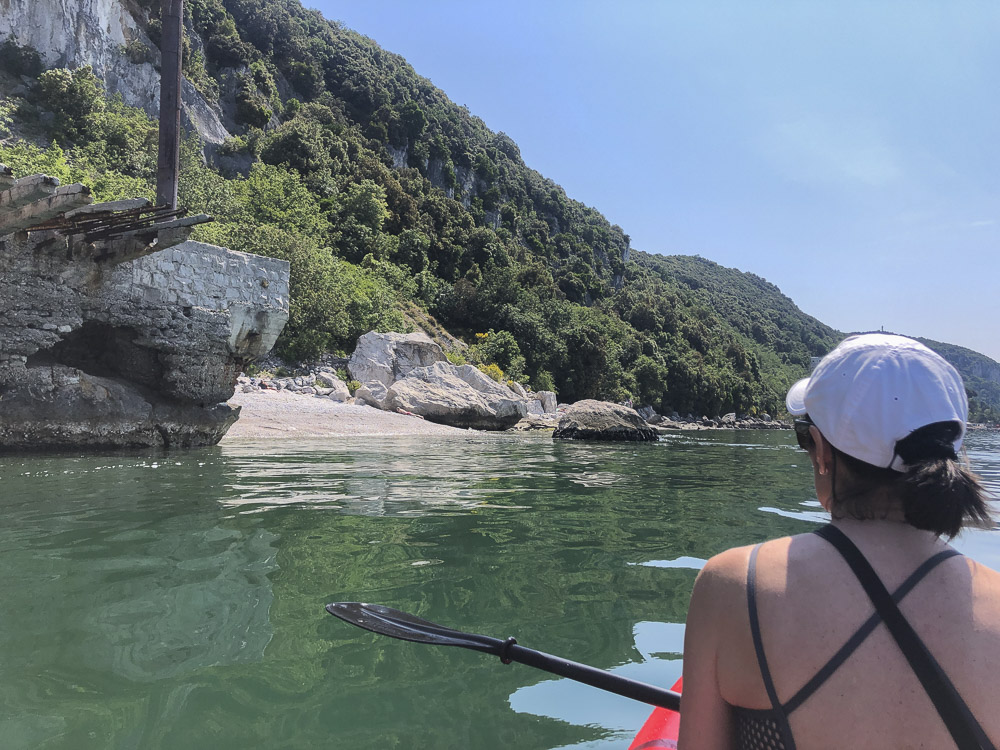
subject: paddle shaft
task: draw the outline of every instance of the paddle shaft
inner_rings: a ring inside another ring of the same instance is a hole
[[[619,676],[600,669],[517,645],[512,644],[505,648],[504,656],[508,659],[610,692],[651,705],[676,711],[680,711],[680,693]]]
[[[519,646],[513,638],[502,640],[487,636],[459,631],[423,619],[414,615],[382,605],[357,602],[335,602],[327,605],[326,610],[332,615],[346,622],[374,633],[412,642],[443,646],[455,646],[498,656],[505,664],[514,661],[638,701],[676,711],[680,711],[680,693],[615,675],[609,672],[539,651]]]

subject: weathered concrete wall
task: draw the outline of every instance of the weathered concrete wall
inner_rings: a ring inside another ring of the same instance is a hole
[[[185,306],[203,306],[206,300],[226,300],[230,306],[238,304],[268,308],[286,308],[288,303],[288,262],[244,253],[190,240],[181,245],[118,267],[108,282],[107,287],[149,302]],[[250,282],[234,285],[233,279],[243,279]]]
[[[191,445],[216,443],[239,414],[225,403],[233,394],[236,380],[245,363],[268,352],[288,318],[288,262],[245,254],[192,241],[112,267],[89,258],[73,258],[70,241],[53,233],[12,234],[0,239],[0,448],[27,449],[50,447]]]

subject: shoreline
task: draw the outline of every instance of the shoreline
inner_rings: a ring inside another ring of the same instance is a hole
[[[302,439],[332,437],[395,437],[429,435],[442,436],[496,435],[507,433],[518,434],[546,432],[553,428],[513,429],[497,432],[465,429],[443,425],[414,416],[385,411],[367,405],[343,403],[284,390],[256,389],[245,392],[238,389],[228,404],[241,407],[240,417],[221,440],[220,445],[241,441],[272,439]],[[732,430],[739,426],[711,426],[698,423],[678,423],[667,420],[668,424],[652,425],[661,435],[678,432]]]
[[[238,390],[227,403],[241,407],[240,417],[218,444],[223,445],[235,441],[282,438],[361,437],[387,437],[421,435],[450,436],[469,435],[468,430],[433,423],[418,417],[383,411],[364,405],[338,403],[328,399],[304,396],[286,391],[258,390],[247,393]]]
[[[540,425],[533,429],[516,427],[506,431],[494,432],[451,427],[426,420],[414,415],[383,411],[368,405],[339,402],[284,390],[256,389],[245,391],[238,389],[228,404],[241,407],[241,415],[218,444],[223,445],[246,441],[277,439],[302,439],[360,437],[405,437],[410,436],[467,437],[471,435],[497,435],[507,432],[517,434],[551,432],[552,426]],[[679,422],[666,419],[652,426],[660,435],[696,431],[732,431],[738,429],[788,429],[792,428],[779,420],[753,427],[740,424],[706,424],[700,421]],[[987,425],[969,424],[968,431],[996,429]]]

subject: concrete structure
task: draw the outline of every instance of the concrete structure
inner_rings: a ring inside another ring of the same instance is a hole
[[[31,177],[13,182],[1,168],[0,183],[0,450],[29,450],[45,448],[185,446],[217,443],[239,414],[225,403],[232,395],[237,377],[247,362],[267,354],[288,318],[288,264],[186,240],[193,226],[209,217],[176,217],[134,201],[92,206],[83,186],[62,187],[49,178]]]

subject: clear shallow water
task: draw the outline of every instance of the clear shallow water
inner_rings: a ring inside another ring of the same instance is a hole
[[[809,529],[825,519],[813,498],[806,455],[793,448],[791,432],[679,433],[653,445],[591,445],[520,436],[238,445],[156,456],[0,457],[0,562],[4,574],[0,612],[0,747],[7,748],[453,748],[623,748],[648,711],[640,704],[465,650],[404,643],[359,631],[323,613],[326,601],[359,600],[384,603],[457,628],[502,637],[647,681],[670,685],[679,673],[685,611],[694,577],[706,558],[727,547]],[[968,440],[970,460],[1000,496],[1000,434],[975,432]],[[956,546],[992,567],[1000,568],[1000,530],[963,534]]]

